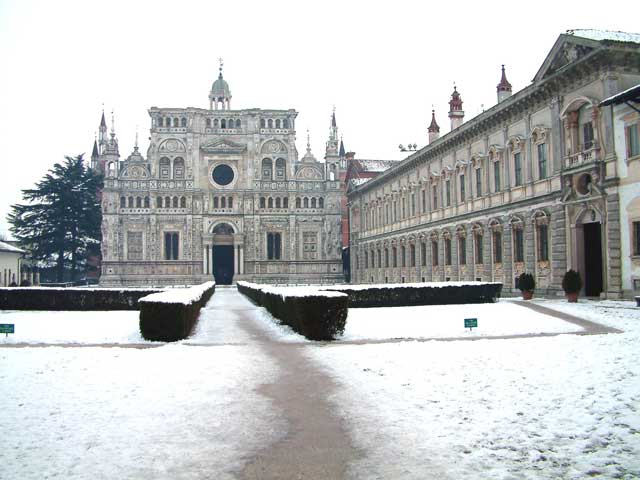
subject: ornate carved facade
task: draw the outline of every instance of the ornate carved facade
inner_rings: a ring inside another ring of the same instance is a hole
[[[512,95],[504,71],[497,89],[499,104],[464,123],[460,93],[455,89],[450,102],[452,131],[439,139],[436,129],[429,128],[430,144],[376,178],[350,191],[351,276],[354,282],[401,282],[443,280],[476,280],[504,282],[505,291],[515,290],[515,277],[523,271],[534,273],[539,293],[560,293],[562,277],[569,267],[580,271],[585,282],[584,294],[617,297],[622,293],[619,186],[620,178],[614,141],[615,131],[611,109],[598,106],[603,99],[637,84],[640,79],[640,36],[576,31],[560,36],[530,86]]]
[[[162,285],[199,283],[214,278],[222,284],[241,279],[270,283],[329,283],[342,281],[340,198],[338,137],[334,114],[324,163],[316,161],[307,145],[307,153],[299,160],[295,144],[295,121],[297,113],[293,110],[231,109],[231,93],[221,73],[211,88],[209,109],[189,108],[151,108],[150,144],[146,160],[138,151],[137,142],[133,153],[124,161],[119,160],[118,145],[113,128],[109,139],[103,115],[99,139],[94,146],[92,166],[105,172],[105,180],[102,195],[102,285]]]

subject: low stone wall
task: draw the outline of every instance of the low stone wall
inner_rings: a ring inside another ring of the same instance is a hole
[[[275,317],[310,340],[333,340],[335,336],[343,333],[345,328],[348,310],[348,296],[337,292],[322,291],[314,287],[275,287],[244,282],[238,282],[237,287],[239,291],[250,298],[257,304],[264,307]]]
[[[160,289],[132,289],[122,288],[118,289],[100,288],[58,288],[36,287],[12,287],[8,288],[0,288],[0,310],[47,310],[51,311],[74,310],[139,310],[138,300],[150,294],[160,292]]]
[[[205,305],[215,291],[215,282],[208,282],[190,288],[169,290],[147,296],[139,300],[140,308],[140,331],[143,337],[148,340],[169,342],[181,340],[187,337],[191,332],[198,319],[201,308]]]
[[[324,291],[342,292],[349,296],[349,307],[360,308],[428,305],[486,303],[494,302],[500,297],[502,289],[502,283],[486,282],[429,282],[431,283],[364,285],[345,285],[326,287],[320,287]]]

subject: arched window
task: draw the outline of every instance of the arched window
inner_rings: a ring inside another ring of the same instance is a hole
[[[222,208],[226,208],[226,197],[221,197],[220,200],[220,207]]]
[[[259,204],[259,208],[265,208],[265,199],[264,197],[260,197]]]
[[[266,124],[265,119],[260,119],[260,128],[266,128]]]
[[[287,209],[288,207],[288,197],[284,197],[283,200],[283,208]]]
[[[134,208],[134,198],[132,197],[128,197],[128,208]]]
[[[158,208],[162,208],[162,197],[160,196],[158,196],[156,200],[156,207]]]
[[[280,119],[276,119],[275,124],[275,128],[279,129],[280,127],[281,129],[281,123]]]
[[[276,179],[279,180],[284,180],[286,177],[286,163],[284,159],[283,158],[279,158],[277,159],[276,160]]]
[[[166,198],[165,196],[165,200],[164,207],[166,208],[170,208],[171,206],[171,200],[169,196],[167,196]]]
[[[179,127],[179,120],[176,116],[173,120],[173,126],[175,127]]]
[[[172,204],[173,208],[178,208],[178,197],[173,197],[173,199]]]
[[[214,119],[213,124],[213,126],[216,130],[219,126],[219,121],[218,119]]]
[[[318,201],[319,203],[318,207],[322,209],[323,207],[324,209],[324,200],[321,196]]]
[[[281,201],[280,197],[277,197],[275,200],[275,208],[281,208]]]
[[[274,120],[270,119],[268,121],[268,128],[271,128],[269,129],[273,128],[273,121]]]
[[[228,208],[233,208],[233,197],[228,197],[227,204]]]
[[[181,125],[182,127],[186,127],[187,125],[187,120],[186,118],[182,118],[181,121]]]
[[[179,157],[178,157],[174,159],[173,166],[173,178],[176,179],[184,179],[184,175],[185,169],[184,167],[185,163],[183,158]]]
[[[220,124],[220,128],[222,129],[226,129],[226,119],[221,119]]]
[[[163,156],[160,160],[159,165],[160,169],[159,173],[160,175],[160,179],[169,179],[170,177],[170,162],[169,158]]]
[[[186,208],[186,199],[184,196],[180,198],[180,207],[182,208]]]
[[[150,198],[147,196],[145,196],[144,199],[144,208],[150,208]]]
[[[316,206],[316,199],[314,196],[311,200],[311,208],[316,208],[317,204]]]
[[[213,199],[213,208],[215,209],[219,208],[219,199],[216,195]]]
[[[268,208],[271,209],[273,208],[273,199],[274,198],[270,197],[268,199]]]
[[[283,122],[283,128],[287,129],[289,128],[289,124],[288,119],[284,119]]]
[[[158,117],[157,122],[157,126],[159,127],[163,127],[163,119],[162,117]]]
[[[108,165],[108,169],[107,167],[108,173],[106,174],[110,177],[115,177],[116,172],[115,163],[113,162],[109,162]]]
[[[239,119],[237,119],[235,123],[235,128],[240,129],[241,127],[241,120]]]
[[[120,208],[126,208],[126,199],[123,195],[121,198],[120,196]]]
[[[272,166],[272,160],[269,158],[265,158],[262,162],[262,176],[263,180],[272,180],[272,175],[273,171]]]
[[[140,197],[136,197],[136,208],[142,208],[142,198]]]
[[[301,199],[300,197],[296,197],[295,204],[296,208],[301,208]]]
[[[309,200],[306,196],[305,198],[304,196],[303,203],[304,208],[309,208]]]
[[[206,127],[209,128],[211,127],[211,121],[208,117],[206,120]]]

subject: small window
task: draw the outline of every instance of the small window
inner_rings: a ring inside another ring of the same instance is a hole
[[[179,127],[179,120],[176,116],[173,120],[173,127]]]
[[[475,170],[476,178],[476,196],[478,197],[482,196],[482,169],[479,168]]]
[[[265,197],[260,197],[259,202],[259,208],[265,208]]]
[[[268,181],[272,180],[273,171],[272,166],[273,164],[271,159],[269,158],[265,158],[262,162],[262,179]]]
[[[445,256],[445,265],[451,265],[452,263],[452,258],[451,239],[449,238],[445,238],[444,242]]]
[[[306,197],[304,197],[303,204],[304,208],[309,208],[309,199]]]
[[[547,178],[547,147],[545,143],[537,144],[538,165],[539,175],[539,179],[543,179]]]
[[[493,234],[493,243],[494,263],[498,264],[502,262],[502,233],[496,230]]]
[[[158,117],[157,122],[157,126],[159,127],[163,127],[163,119],[162,117]]]
[[[636,256],[640,256],[640,221],[634,221],[633,223],[632,221],[633,241],[633,255]]]
[[[181,125],[184,129],[187,125],[187,120],[186,118],[182,118],[181,121]]]
[[[422,266],[426,266],[427,260],[427,246],[426,242],[422,242],[421,245],[421,264]]]
[[[300,197],[296,197],[295,203],[295,207],[297,208],[301,208],[301,199]]]
[[[126,199],[123,195],[121,198],[120,196],[120,208],[126,208]]]
[[[465,175],[461,173],[460,178],[460,200],[461,202],[465,202],[466,198],[465,183]]]
[[[218,119],[214,119],[213,122],[213,127],[216,129],[220,128],[219,127],[219,121]]]
[[[170,208],[171,206],[171,200],[169,196],[167,196],[166,198],[165,196],[165,200],[164,207],[166,208]]]
[[[520,228],[514,230],[514,262],[524,262],[524,239],[523,230]]]
[[[494,173],[494,191],[498,193],[501,189],[501,182],[500,167],[500,163],[501,162],[497,161],[493,163]]]
[[[280,119],[276,119],[275,124],[275,128],[279,129],[280,127],[281,129],[281,123]]]
[[[281,233],[267,233],[267,258],[270,260],[279,260],[281,257]]]
[[[446,194],[445,192],[446,201],[446,205],[448,208],[451,204],[451,195],[450,180],[446,180],[445,185]]]
[[[274,208],[273,207],[273,198],[271,197],[269,197],[267,202],[269,210],[270,209]]]
[[[289,123],[288,119],[284,119],[283,122],[283,128],[288,129],[289,127]]]
[[[165,260],[178,260],[179,256],[179,233],[175,232],[165,232]]]
[[[392,255],[393,267],[396,268],[397,266],[397,249],[398,248],[394,247],[392,249]]]
[[[288,197],[284,197],[283,200],[283,208],[287,209],[289,207],[288,202],[289,204],[288,199]]]
[[[438,209],[438,197],[437,186],[433,186],[433,200],[432,209],[434,210]]]
[[[409,248],[410,250],[410,265],[411,267],[415,267],[416,265],[416,254],[415,245],[413,244],[411,244]]]
[[[266,128],[265,121],[265,119],[260,119],[260,128]]]
[[[134,208],[134,198],[132,197],[128,197],[128,208]]]
[[[214,198],[213,196],[213,208],[215,209],[219,208],[219,199],[216,195]]]
[[[162,208],[162,204],[163,204],[161,195],[160,197],[159,195],[156,200],[156,207],[158,208]]]
[[[208,117],[206,120],[206,127],[209,128],[211,127],[211,121]]]
[[[640,155],[640,123],[628,126],[625,128],[627,148],[627,157],[631,158]]]
[[[186,208],[186,199],[184,196],[180,198],[180,208]]]
[[[476,255],[475,262],[477,264],[483,264],[483,236],[479,234],[475,234],[477,235],[474,235],[475,239],[475,257]]]
[[[235,123],[235,125],[236,129],[240,129],[241,127],[241,120],[239,119],[237,119]]]
[[[275,202],[275,208],[279,209],[280,207],[281,209],[281,199],[280,197],[276,197]]]
[[[174,197],[173,196],[172,203],[173,208],[178,208],[179,204],[178,201],[179,203],[178,197]]]
[[[233,207],[233,197],[228,197],[227,204],[228,208],[232,209]]]
[[[406,248],[403,246],[400,247],[401,265],[402,267],[406,267]]]
[[[145,196],[144,199],[144,208],[150,208],[150,198],[147,196]]]
[[[458,252],[459,264],[462,265],[466,265],[466,237],[462,236],[461,235],[458,239]]]
[[[432,240],[431,244],[432,248],[432,253],[431,251],[432,257],[432,265],[437,267],[439,263],[438,258],[438,241],[436,240]]]
[[[268,128],[271,129],[273,128],[273,121],[274,120],[270,119],[268,121]]]
[[[521,186],[522,184],[522,167],[521,154],[522,153],[518,152],[514,154],[514,174],[515,186]]]
[[[220,128],[222,129],[226,129],[226,119],[221,119],[220,122]]]
[[[321,196],[321,198],[319,198],[318,203],[318,208],[324,208],[324,200]]]
[[[537,229],[538,239],[538,261],[549,261],[548,248],[548,226],[545,224],[540,224]]]
[[[311,199],[311,208],[316,208],[316,199],[315,197]]]
[[[226,197],[221,197],[220,200],[220,208],[226,208]]]

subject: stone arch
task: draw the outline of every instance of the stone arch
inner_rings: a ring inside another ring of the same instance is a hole
[[[278,154],[280,155],[289,153],[285,144],[279,140],[271,139],[264,142],[261,148],[261,153],[266,154]]]
[[[160,143],[158,150],[160,152],[166,152],[171,154],[176,153],[182,153],[186,152],[186,147],[183,142],[179,139],[175,138],[169,138]]]
[[[216,221],[210,225],[209,230],[209,234],[224,235],[231,235],[239,233],[239,231],[237,227],[233,221],[228,220],[224,220]]]

